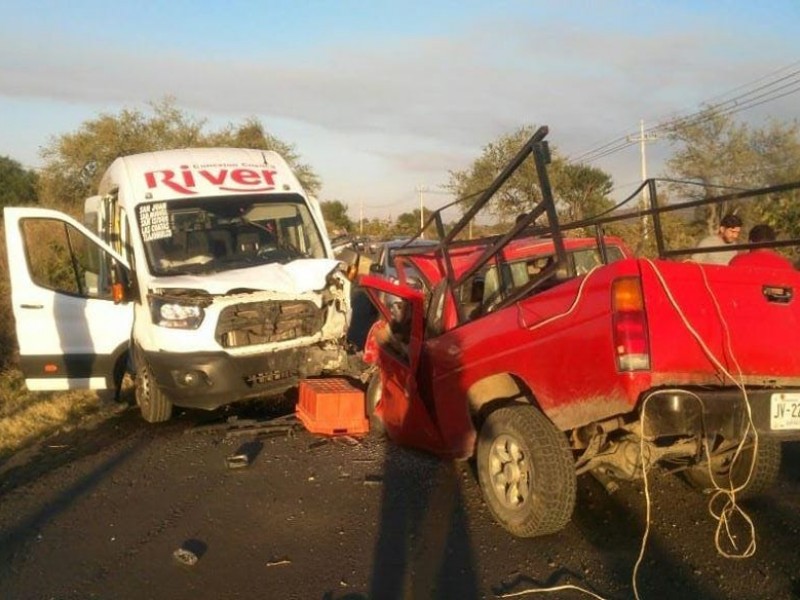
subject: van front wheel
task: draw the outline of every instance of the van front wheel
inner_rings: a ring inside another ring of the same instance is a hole
[[[153,375],[151,367],[144,361],[137,371],[136,375],[135,390],[136,402],[140,409],[142,416],[147,422],[154,423],[167,421],[171,417],[172,411],[172,403],[158,386]]]

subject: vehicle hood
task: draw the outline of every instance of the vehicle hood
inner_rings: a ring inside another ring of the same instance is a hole
[[[286,264],[274,263],[233,270],[193,275],[153,278],[152,287],[166,289],[193,289],[204,290],[213,295],[222,295],[235,290],[250,290],[267,291],[288,294],[301,294],[322,289],[326,286],[328,275],[339,266],[339,262],[332,259],[299,259]]]

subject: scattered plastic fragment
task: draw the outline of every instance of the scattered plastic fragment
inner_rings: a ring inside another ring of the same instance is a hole
[[[193,552],[184,548],[179,548],[173,553],[173,557],[182,564],[189,566],[193,566],[197,563],[198,559],[197,555]]]
[[[367,474],[364,479],[364,485],[379,485],[383,483],[383,476],[379,475]]]
[[[269,561],[266,564],[267,567],[269,567],[279,566],[291,564],[291,560],[287,559],[279,559],[281,560]]]
[[[226,457],[226,464],[229,469],[238,469],[246,467],[250,464],[250,460],[248,454],[234,454]]]

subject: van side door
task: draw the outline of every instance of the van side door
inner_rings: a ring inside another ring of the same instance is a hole
[[[115,387],[115,379],[121,377],[133,321],[133,304],[113,300],[110,273],[129,281],[129,266],[126,260],[76,220],[60,212],[48,209],[7,207],[3,210],[11,287],[11,298],[20,355],[20,366],[29,390],[108,389]]]

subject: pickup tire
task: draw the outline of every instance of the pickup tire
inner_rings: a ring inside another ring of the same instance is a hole
[[[385,428],[381,419],[375,413],[381,399],[382,391],[382,384],[380,370],[375,370],[369,380],[365,396],[366,412],[369,422],[370,434],[378,438],[385,438]]]
[[[737,498],[748,498],[764,493],[774,484],[778,476],[781,462],[782,450],[780,441],[762,436],[758,442],[758,452],[750,480],[747,486],[737,493]],[[735,464],[731,468],[732,451],[711,457],[711,467],[714,474],[714,478],[720,487],[725,488],[731,483],[736,487],[742,485],[747,479],[753,454],[753,447],[743,450]],[[707,463],[703,462],[692,467],[684,472],[686,480],[694,487],[705,492],[711,492],[715,489],[714,484],[710,476]]]
[[[575,504],[577,481],[573,457],[565,436],[535,407],[528,405],[517,405],[500,408],[489,414],[481,427],[478,440],[477,465],[478,478],[488,506],[499,523],[512,534],[521,537],[533,537],[557,532],[568,524],[572,516]]]
[[[146,362],[142,361],[136,373],[135,386],[135,395],[137,404],[145,421],[152,423],[163,422],[170,419],[172,412],[172,403],[159,387],[156,382],[151,368]]]

